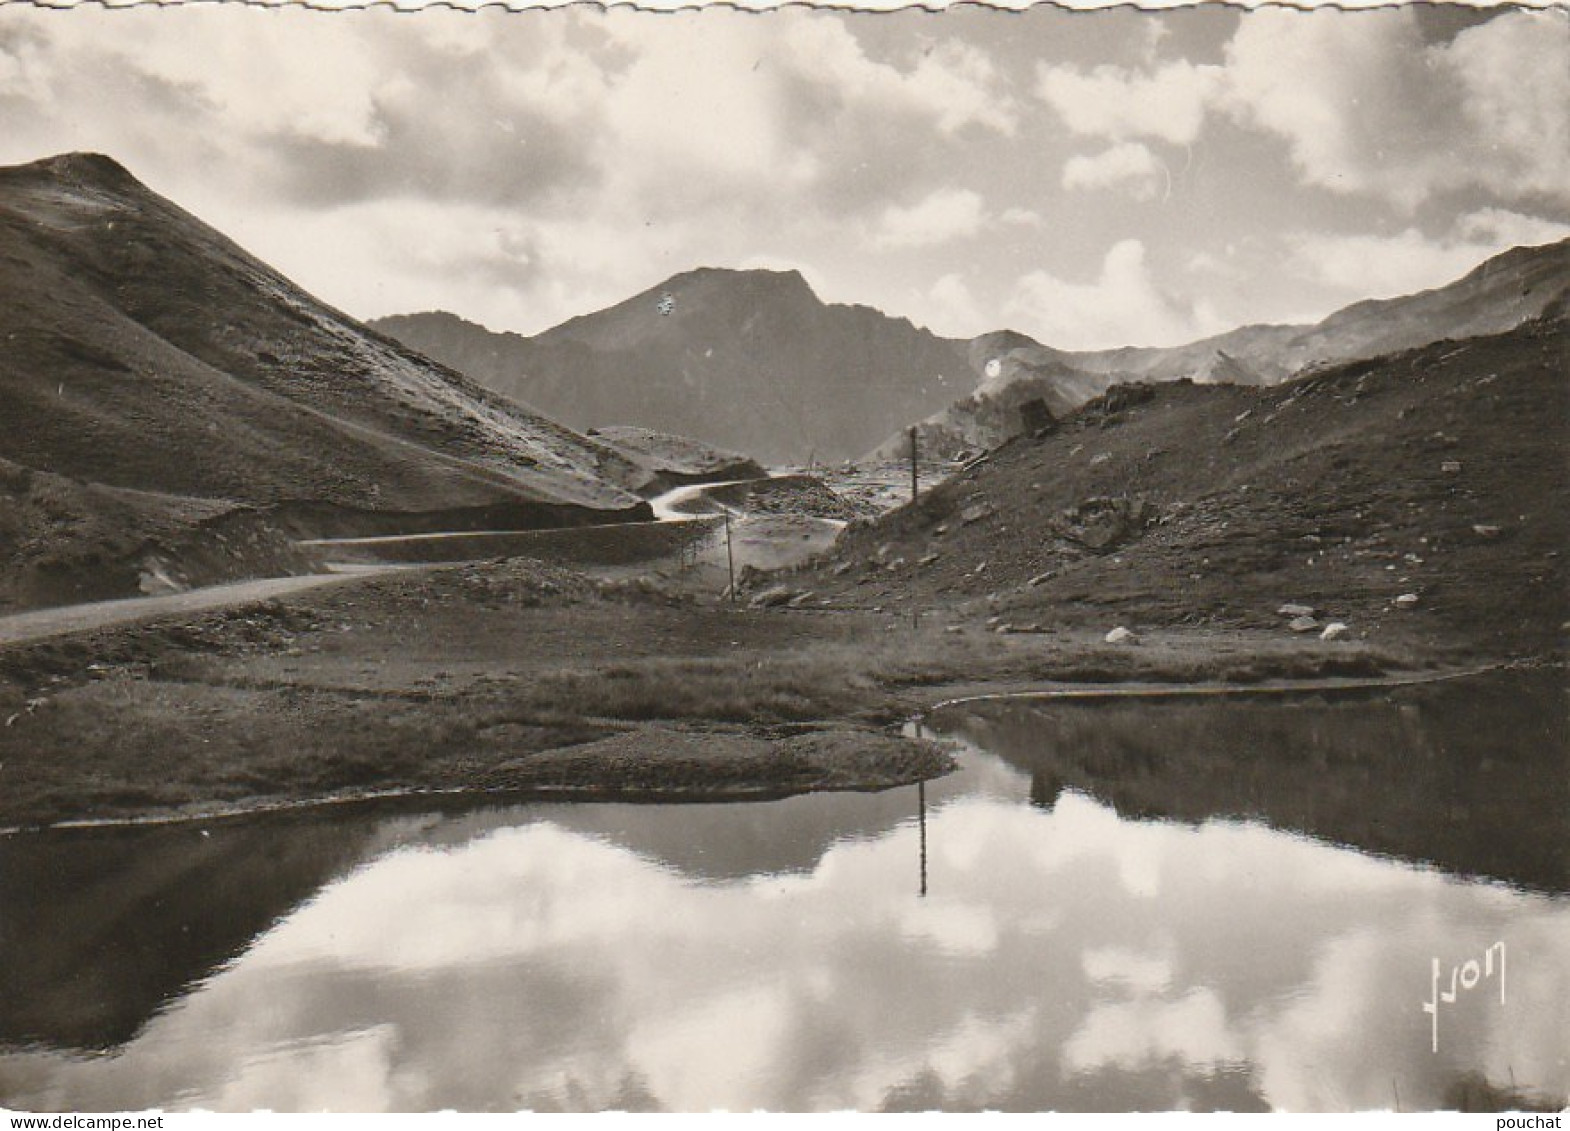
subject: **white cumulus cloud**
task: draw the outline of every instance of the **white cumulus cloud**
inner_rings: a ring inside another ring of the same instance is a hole
[[[1356,297],[1392,297],[1444,285],[1467,273],[1484,260],[1514,246],[1543,244],[1570,237],[1570,225],[1499,209],[1486,209],[1460,216],[1450,232],[1436,239],[1410,227],[1393,235],[1354,234],[1336,235],[1301,233],[1290,238],[1290,269],[1315,281],[1342,288]]]
[[[1301,182],[1334,192],[1377,197],[1409,211],[1447,190],[1483,189],[1515,202],[1537,197],[1570,203],[1570,13],[1509,11],[1441,42],[1429,42],[1415,10],[1403,8],[1369,11],[1264,9],[1244,14],[1218,65],[1148,59],[1142,67],[1038,65],[1034,90],[1075,134],[1122,142],[1143,139],[1188,146],[1215,116],[1283,140]],[[1074,167],[1076,179],[1095,176],[1087,157]]]
[[[1090,191],[1111,190],[1122,192],[1138,200],[1151,200],[1160,190],[1165,175],[1164,167],[1147,146],[1137,142],[1123,142],[1092,156],[1075,155],[1065,163],[1061,183],[1065,189]]]
[[[1106,64],[1087,70],[1070,65],[1038,65],[1035,88],[1037,95],[1051,105],[1074,133],[1118,140],[1141,137],[1154,138],[1177,144],[1193,143],[1204,122],[1206,111],[1224,78],[1220,67],[1177,61],[1143,71]]]
[[[1350,15],[1334,12],[1263,11],[1244,18],[1226,53],[1225,107],[1236,120],[1277,135],[1287,142],[1296,171],[1305,182],[1338,192],[1371,194],[1410,210],[1444,190],[1477,186],[1516,200],[1537,193],[1570,202],[1570,20],[1562,13],[1511,12],[1464,31],[1447,44],[1425,45],[1415,13],[1410,8]]]
[[[939,189],[911,206],[892,205],[884,210],[873,227],[870,241],[876,246],[888,249],[928,246],[975,235],[986,221],[984,202],[978,193],[965,189]]]
[[[970,125],[1011,136],[1017,127],[1018,111],[1014,99],[1008,95],[989,57],[976,47],[949,39],[923,55],[907,70],[868,57],[852,33],[839,21],[808,18],[792,21],[782,38],[792,71],[838,91],[848,102],[901,111],[914,111],[931,120],[942,133],[954,133]]]
[[[940,277],[927,292],[925,305],[933,312],[930,328],[939,334],[955,337],[974,337],[992,328],[964,277],[958,273],[949,273]]]
[[[1067,281],[1040,269],[1020,277],[1005,308],[1022,330],[1049,344],[1066,349],[1095,349],[1129,345],[1173,345],[1192,340],[1226,328],[1202,305],[1169,293],[1158,285],[1146,261],[1145,248],[1140,240],[1128,239],[1116,243],[1106,254],[1099,276],[1089,283]]]

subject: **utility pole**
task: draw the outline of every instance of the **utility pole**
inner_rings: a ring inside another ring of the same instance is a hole
[[[915,504],[919,491],[918,466],[918,428],[912,425],[909,429],[910,451],[911,490],[911,502]]]
[[[735,603],[737,599],[735,570],[730,509],[722,506],[722,511],[724,518],[724,522],[729,580],[729,591],[731,603]]]
[[[928,854],[926,812],[925,779],[919,779],[918,784],[919,828],[919,896],[924,899],[928,893]],[[925,738],[921,720],[915,721],[915,737],[920,740]]]

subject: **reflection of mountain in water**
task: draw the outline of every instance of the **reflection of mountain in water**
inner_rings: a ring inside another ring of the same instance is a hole
[[[431,800],[179,825],[75,830],[12,836],[0,845],[0,1046],[35,1042],[58,1047],[108,1048],[128,1041],[158,1010],[247,949],[252,942],[327,884],[390,848],[413,844],[439,848],[458,847],[496,830],[546,821],[630,850],[688,878],[722,882],[763,874],[810,872],[835,841],[876,837],[915,815],[914,788],[874,794],[817,795],[768,804],[684,804],[675,820],[669,806],[593,804],[476,807],[475,800],[447,802],[438,813]]]
[[[1368,851],[1436,865],[1454,873],[1490,877],[1550,892],[1570,892],[1570,735],[1562,673],[1540,672],[1487,677],[1356,696],[1084,701],[1017,700],[973,705],[933,721],[1032,774],[1031,801],[1049,808],[1064,787],[1078,788],[1112,805],[1124,816],[1198,821],[1242,816]]]
[[[252,947],[255,940],[354,868],[399,848],[459,850],[506,828],[545,824],[631,852],[683,881],[718,887],[764,875],[812,875],[835,843],[876,841],[916,816],[915,788],[873,794],[818,795],[765,804],[663,805],[501,805],[427,799],[177,826],[65,831],[0,839],[0,1047],[32,1043],[64,1048],[121,1047],[163,1009]],[[1567,892],[1566,716],[1561,679],[1552,673],[1484,679],[1353,698],[1114,701],[1092,705],[1020,701],[972,706],[938,721],[1002,759],[980,758],[926,788],[930,808],[941,811],[954,799],[1024,800],[1025,790],[1037,807],[1052,808],[1065,787],[1093,794],[1128,816],[1202,822],[1215,817],[1250,817],[1350,846],[1550,891]],[[953,875],[939,871],[934,898],[958,898]],[[912,834],[907,874],[911,894],[918,886],[917,841]],[[936,822],[934,851],[944,860],[946,824]]]
[[[244,950],[259,933],[357,860],[371,827],[350,831],[320,821],[271,820],[87,830],[5,838],[0,847],[0,1045],[31,1042],[90,1048],[114,1046],[131,1038],[164,1003]]]

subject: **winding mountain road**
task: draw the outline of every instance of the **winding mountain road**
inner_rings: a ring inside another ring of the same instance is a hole
[[[210,611],[300,592],[392,569],[410,568],[406,565],[370,565],[353,567],[329,573],[261,579],[211,586],[158,596],[117,599],[40,609],[0,617],[0,647],[117,625]],[[679,487],[649,501],[659,522],[687,522],[704,516],[684,509],[706,490],[731,484],[702,483]],[[321,540],[305,543],[320,552],[334,546],[369,545],[377,543],[431,542],[454,538],[502,539],[520,534],[515,531],[475,532],[460,531],[376,538]]]
[[[303,575],[238,582],[158,596],[111,600],[36,610],[0,617],[0,646],[12,645],[114,625],[151,620],[167,616],[185,615],[254,602],[349,580],[374,570],[339,573]]]

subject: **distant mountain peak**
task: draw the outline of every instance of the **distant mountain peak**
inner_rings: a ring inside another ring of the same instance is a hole
[[[749,279],[762,282],[777,282],[798,286],[809,286],[801,272],[794,268],[742,268],[707,266],[700,266],[672,276],[664,285],[676,284],[682,281],[710,278],[733,279]]]
[[[71,153],[0,170],[0,339],[9,342],[0,362],[0,458],[109,487],[257,506],[307,504],[341,512],[423,514],[491,507],[542,517],[632,509],[636,471],[598,444],[490,393],[364,327],[313,297],[211,227],[144,185],[115,160],[99,154]]]
[[[946,340],[871,307],[823,302],[798,269],[703,267],[682,272],[604,310],[576,317],[531,338],[495,334],[445,318],[387,318],[375,323],[386,332],[503,392],[582,428],[627,422],[662,433],[686,436],[771,461],[856,458],[897,421],[922,417],[975,387],[961,343]]]
[[[29,175],[43,175],[50,178],[78,184],[97,184],[112,188],[143,187],[139,181],[119,162],[106,155],[90,152],[69,152],[13,167],[8,171],[14,174]]]
[[[1463,339],[1497,334],[1570,307],[1570,238],[1553,243],[1505,250],[1448,284],[1402,297],[1364,300],[1344,307],[1316,324],[1251,324],[1188,344],[1170,347],[1126,347],[1093,351],[1058,351],[1013,330],[993,331],[970,341],[969,364],[982,380],[974,396],[960,400],[924,421],[930,444],[950,447],[994,446],[1017,432],[1017,407],[1023,398],[1041,396],[1055,413],[1068,412],[1118,383],[1190,380],[1207,384],[1266,386],[1324,367],[1418,348],[1444,338]],[[903,433],[898,433],[879,450],[887,454],[898,450]]]
[[[795,269],[735,268],[706,266],[679,273],[649,289],[646,294],[662,295],[667,294],[678,295],[684,292],[716,290],[725,291],[742,300],[753,299],[761,302],[787,299],[821,302],[801,272]]]

